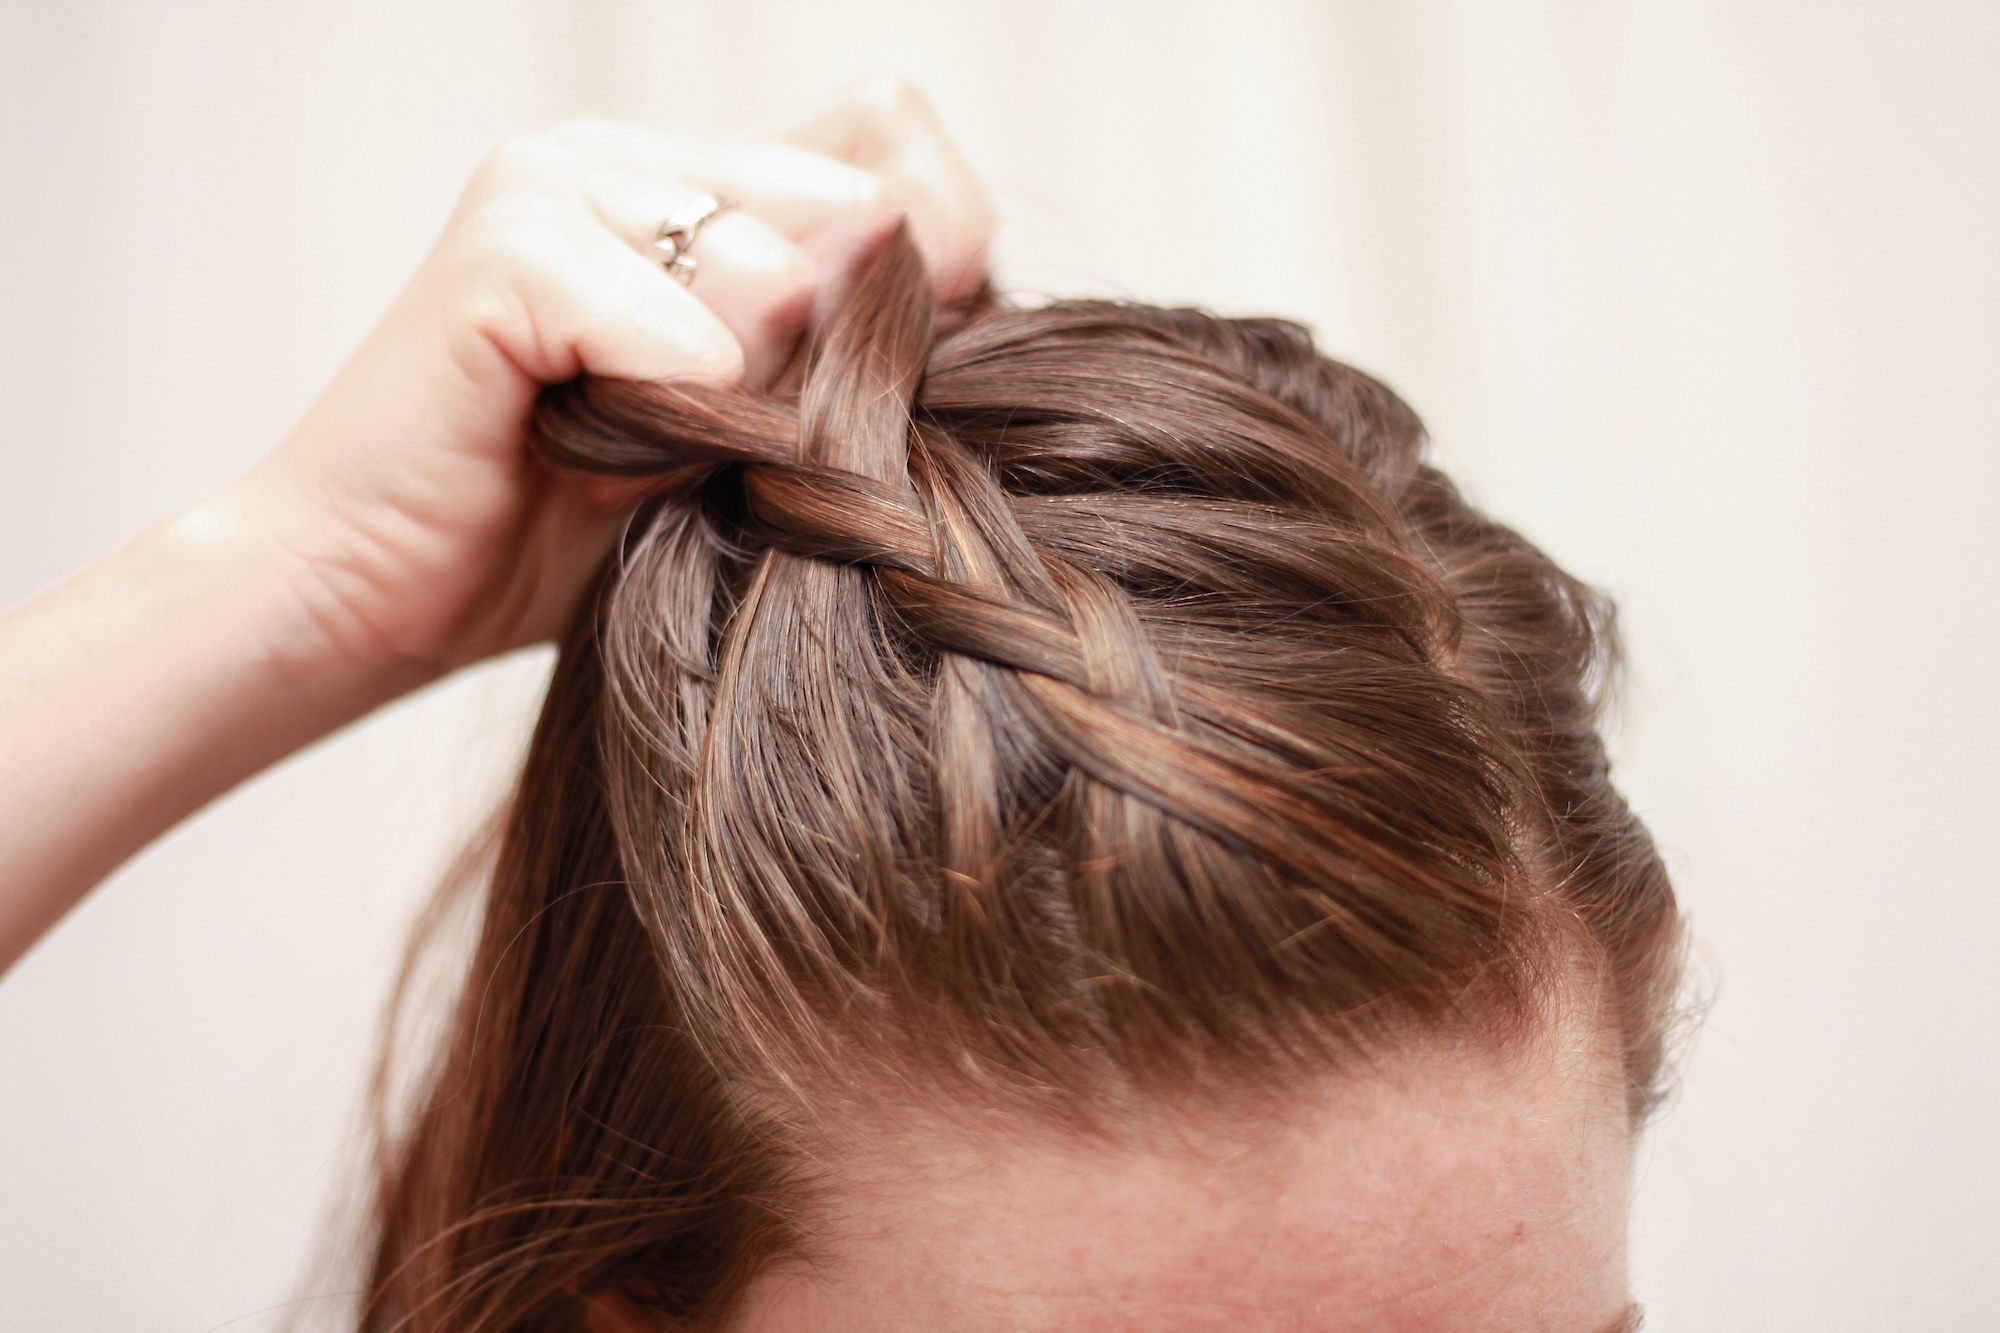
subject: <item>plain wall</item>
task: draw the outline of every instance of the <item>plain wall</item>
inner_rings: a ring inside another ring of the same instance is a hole
[[[711,130],[866,73],[900,71],[925,85],[1001,202],[1001,282],[1303,317],[1332,352],[1385,376],[1427,416],[1439,455],[1481,499],[1622,600],[1633,668],[1616,738],[1623,782],[1665,846],[1696,930],[1707,1020],[1685,1054],[1682,1088],[1640,1153],[1634,1279],[1656,1330],[2000,1329],[2000,864],[1994,678],[2000,262],[2000,4],[1797,0],[1128,3],[413,0],[313,3],[0,3],[0,603],[55,580],[248,465],[299,415],[416,263],[488,145],[576,113]],[[0,984],[0,1327],[40,1331],[265,1329],[293,1296],[355,1169],[362,1091],[378,1013],[411,915],[516,758],[547,656],[531,654],[465,674],[346,730],[220,802],[130,864]]]

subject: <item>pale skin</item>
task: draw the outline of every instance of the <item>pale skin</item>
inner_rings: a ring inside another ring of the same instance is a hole
[[[1380,1065],[1299,1084],[1260,1109],[1159,1110],[1119,1125],[1114,1141],[1000,1113],[869,1108],[837,1125],[822,1157],[830,1174],[813,1256],[760,1277],[723,1333],[863,1333],[947,1329],[970,1333],[1240,1333],[1504,1333],[1615,1333],[1632,1325],[1624,1252],[1629,1134],[1619,1068],[1586,1015],[1504,1053],[1488,1039],[1401,1051]],[[594,1333],[630,1333],[643,1325],[605,1320]]]
[[[907,218],[942,300],[968,294],[980,281],[992,212],[922,98],[887,81],[864,86],[736,139],[704,143],[582,123],[502,146],[479,169],[435,248],[387,315],[293,431],[252,472],[0,619],[0,965],[9,966],[100,880],[160,833],[268,764],[459,666],[559,634],[628,515],[632,494],[612,483],[550,474],[527,455],[525,429],[538,390],[581,373],[758,386],[786,361],[812,312],[898,220]],[[1624,1225],[1628,1134],[1613,1075],[1585,1034],[1538,1042],[1532,1052],[1431,1051],[1375,1073],[1297,1090],[1278,1133],[1226,1127],[1111,1146],[1042,1129],[970,1135],[918,1120],[889,1140],[858,1133],[838,1161],[824,1254],[758,1280],[730,1333],[914,1329],[1351,1329],[1592,1333],[1625,1327]],[[684,288],[643,253],[658,221],[704,191],[733,203],[700,233],[696,282]],[[595,1333],[634,1333],[649,1326],[613,1296],[591,1310]]]

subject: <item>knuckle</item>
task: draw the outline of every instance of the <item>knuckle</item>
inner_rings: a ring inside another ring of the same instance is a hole
[[[818,274],[811,258],[781,235],[754,220],[744,220],[727,232],[719,232],[715,239],[725,245],[726,253],[718,255],[718,263],[724,266],[730,285],[760,301],[776,296],[779,300],[815,286]]]
[[[460,230],[462,247],[482,260],[511,255],[529,259],[548,249],[547,239],[558,222],[559,210],[551,199],[532,190],[510,189],[494,193],[468,214]]]
[[[525,290],[546,290],[564,287],[576,266],[574,231],[555,202],[528,192],[512,191],[494,197],[461,217],[442,253],[447,272],[458,274],[458,281],[475,285],[489,283]]]
[[[817,290],[818,276],[816,267],[805,254],[789,248],[776,263],[769,286],[781,303],[795,300],[801,296],[810,296]]]
[[[540,253],[549,250],[557,237],[582,217],[582,197],[573,154],[549,136],[536,134],[507,140],[490,151],[468,187],[453,223],[454,249],[486,262],[518,253]]]
[[[615,123],[592,117],[577,117],[562,121],[548,132],[548,136],[557,140],[599,137],[606,133],[616,133],[619,128]]]
[[[574,177],[574,160],[570,151],[546,134],[525,134],[495,145],[474,173],[467,193],[475,200],[490,200],[539,186],[544,187]]]
[[[761,324],[768,330],[789,330],[801,323],[810,312],[818,287],[818,274],[813,264],[802,255],[794,253],[790,256],[773,260],[758,280],[758,304],[762,309]]]
[[[856,86],[853,94],[855,103],[862,111],[883,125],[902,126],[928,121],[933,115],[929,100],[915,83],[901,76],[884,75],[871,78]]]
[[[609,121],[593,118],[576,118],[562,122],[547,133],[547,138],[566,149],[588,152],[600,150],[618,144],[632,133],[628,127]]]
[[[489,152],[480,169],[479,177],[490,185],[504,186],[517,183],[543,180],[568,173],[573,159],[569,150],[551,134],[536,134],[515,137],[502,142]]]
[[[851,194],[847,204],[854,214],[865,219],[885,219],[900,210],[888,186],[879,175],[871,171],[857,171],[851,183]]]
[[[743,350],[733,337],[722,334],[704,340],[688,350],[686,360],[687,371],[692,376],[727,383],[740,379],[746,367]]]

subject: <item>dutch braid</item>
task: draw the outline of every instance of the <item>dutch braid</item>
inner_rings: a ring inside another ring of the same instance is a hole
[[[977,1025],[1011,1001],[1045,1025],[1093,977],[1122,977],[1142,1002],[1109,1001],[1084,1025],[1092,1042],[1132,1049],[1136,1029],[1206,1027],[1239,1050],[1251,1037],[1220,1014],[1268,1003],[1271,974],[1322,1017],[1365,1011],[1394,989],[1436,1014],[1472,985],[1517,986],[1514,952],[1546,905],[1529,869],[1569,878],[1561,833],[1535,804],[1549,732],[1602,781],[1587,679],[1599,651],[1598,605],[1523,542],[1475,516],[1419,458],[1419,423],[1381,386],[1319,357],[1295,325],[1090,303],[1027,311],[987,308],[936,341],[913,247],[888,246],[819,345],[798,398],[755,401],[610,382],[583,382],[549,398],[540,422],[551,456],[566,465],[638,473],[724,465],[683,490],[662,531],[704,534],[717,602],[692,605],[669,655],[608,651],[614,700],[715,689],[672,742],[632,727],[629,705],[608,735],[674,809],[649,804],[618,821],[632,875],[664,897],[648,913],[677,971],[719,1022],[781,1041],[768,1020],[860,1004],[893,1026],[901,986]],[[1499,534],[1505,555],[1529,562],[1560,664],[1531,681],[1496,680],[1462,648],[1479,574],[1459,558]],[[686,564],[637,558],[619,590],[655,602]],[[1070,886],[1053,903],[1024,846],[1061,844]],[[657,619],[618,601],[613,625]],[[1525,690],[1543,713],[1519,716]]]

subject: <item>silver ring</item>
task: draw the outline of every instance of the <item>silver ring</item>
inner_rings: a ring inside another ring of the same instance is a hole
[[[704,194],[697,197],[673,212],[661,224],[651,246],[666,272],[685,284],[692,282],[698,264],[689,252],[703,226],[728,206],[714,196]]]

